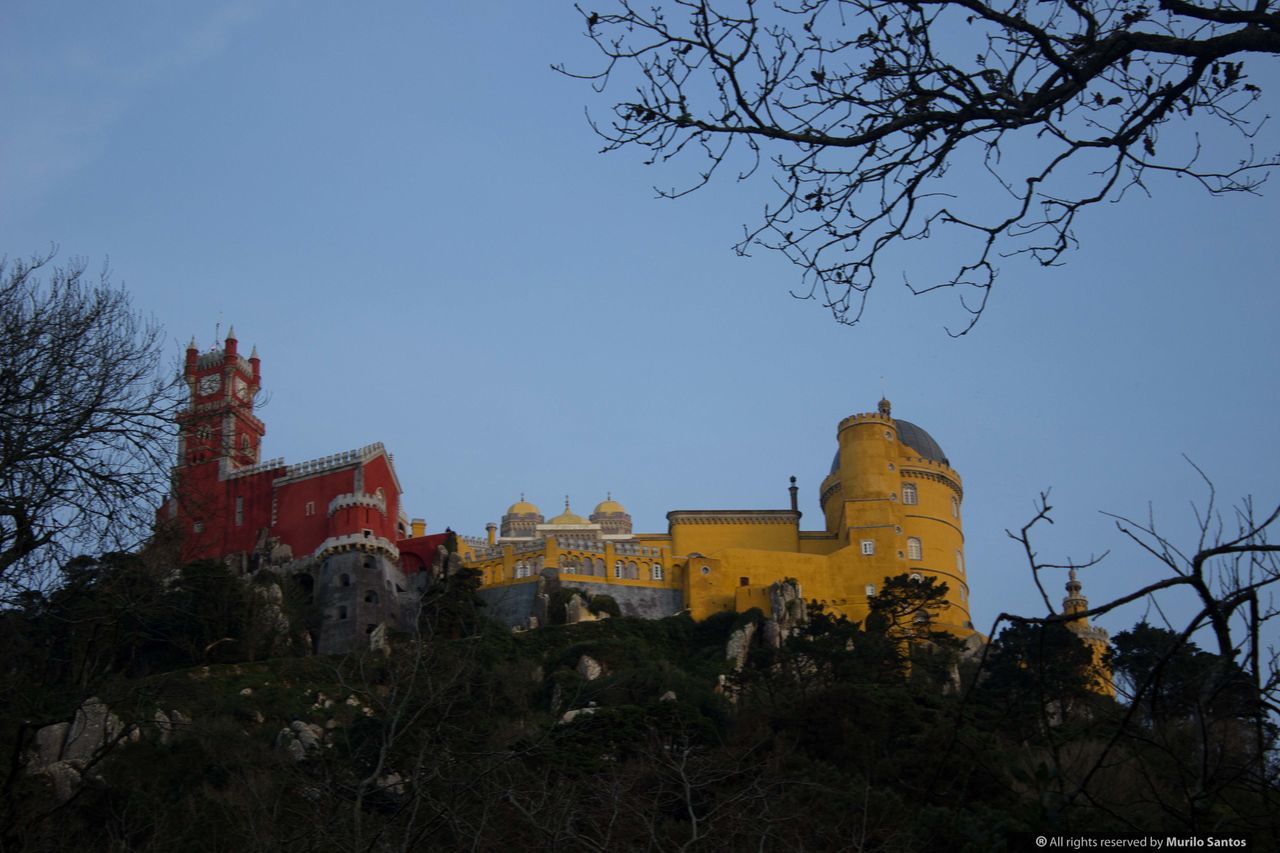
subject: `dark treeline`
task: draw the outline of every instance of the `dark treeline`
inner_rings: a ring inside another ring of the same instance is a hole
[[[3,850],[768,850],[1002,850],[1009,832],[1237,830],[1274,845],[1279,811],[1269,763],[1275,733],[1262,720],[1255,692],[1234,666],[1163,629],[1143,623],[1115,637],[1112,662],[1122,702],[1091,690],[1089,650],[1061,625],[1014,625],[983,653],[893,614],[926,612],[941,599],[934,586],[887,578],[878,608],[860,625],[815,608],[776,648],[763,640],[763,613],[722,614],[698,623],[684,616],[652,621],[612,618],[513,634],[487,621],[467,571],[433,587],[423,600],[417,636],[391,637],[391,652],[313,657],[305,635],[315,616],[304,596],[267,573],[241,580],[216,563],[193,563],[175,571],[155,557],[115,554],[71,561],[51,591],[31,594],[1,616],[4,755],[0,827]],[[49,742],[57,724],[92,718],[93,699],[112,714],[91,754],[72,760],[73,781],[59,789],[47,764],[59,759]],[[728,643],[753,633],[739,669],[725,658]]]

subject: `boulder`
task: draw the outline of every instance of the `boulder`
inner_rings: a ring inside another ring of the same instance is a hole
[[[751,642],[755,634],[757,627],[755,622],[748,622],[737,629],[731,634],[726,644],[726,659],[731,662],[732,669],[737,670],[743,666],[750,648]]]
[[[604,672],[604,667],[597,661],[589,655],[582,655],[577,663],[576,670],[579,675],[586,681],[592,681],[601,676]]]

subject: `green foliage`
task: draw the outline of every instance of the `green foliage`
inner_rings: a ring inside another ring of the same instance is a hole
[[[593,614],[597,615],[606,614],[614,618],[620,618],[622,614],[619,606],[617,602],[612,596],[605,594],[591,595],[588,602],[589,611]]]

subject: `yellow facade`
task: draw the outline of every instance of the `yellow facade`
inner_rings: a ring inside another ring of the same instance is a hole
[[[679,591],[683,607],[695,618],[764,604],[767,586],[788,577],[798,581],[803,596],[857,621],[867,616],[869,600],[889,577],[905,573],[935,578],[948,584],[948,607],[936,616],[936,625],[963,637],[973,633],[968,604],[961,511],[962,481],[932,437],[918,426],[892,417],[888,400],[882,400],[876,412],[852,415],[837,425],[837,454],[819,490],[824,529],[802,531],[793,486],[790,508],[766,510],[675,510],[669,513],[666,534],[634,534],[626,511],[609,496],[586,520],[569,509],[549,522],[523,497],[503,515],[502,536],[494,541],[467,537],[462,546],[465,564],[482,572],[484,588],[531,582],[548,567],[558,569],[562,579],[582,584]]]

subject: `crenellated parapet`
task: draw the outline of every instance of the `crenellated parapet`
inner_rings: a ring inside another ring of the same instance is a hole
[[[399,549],[390,541],[382,537],[361,533],[329,537],[324,540],[316,550],[314,554],[315,558],[322,558],[331,554],[355,551],[370,553],[384,553],[393,560],[399,560],[400,554]]]
[[[379,511],[384,518],[387,514],[385,496],[379,493],[371,494],[362,492],[338,494],[330,502],[328,506],[328,516],[333,516],[335,512],[345,508],[360,507],[375,509]]]
[[[365,462],[386,451],[381,441],[360,448],[338,453],[288,466],[283,475],[277,482],[312,476]]]

